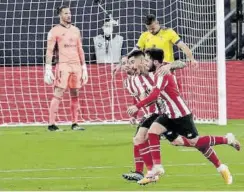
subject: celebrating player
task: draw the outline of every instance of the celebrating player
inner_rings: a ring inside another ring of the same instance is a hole
[[[165,172],[161,163],[159,135],[167,131],[171,131],[179,134],[185,137],[180,137],[184,146],[195,147],[207,158],[214,164],[218,172],[220,172],[224,179],[227,184],[232,184],[232,177],[228,168],[226,165],[222,164],[216,155],[215,151],[211,147],[211,146],[223,144],[228,144],[235,148],[235,149],[240,150],[240,144],[235,138],[233,134],[228,134],[224,137],[212,136],[198,136],[198,132],[193,121],[191,112],[181,97],[176,84],[175,79],[173,74],[168,74],[163,76],[155,75],[154,82],[154,87],[150,94],[143,100],[133,106],[129,107],[128,112],[129,114],[133,114],[139,110],[142,107],[154,101],[160,97],[166,101],[166,113],[157,118],[155,122],[151,126],[148,132],[149,144],[152,157],[154,165],[152,169],[148,173],[142,180],[138,181],[139,184],[146,184],[156,180],[155,176]],[[153,49],[149,52],[151,59],[151,63],[152,67],[160,68],[163,62],[163,54],[162,50],[157,49]],[[145,65],[142,61],[140,65]],[[135,69],[138,68],[134,64]]]
[[[148,148],[148,142],[146,138],[147,132],[151,124],[159,115],[156,109],[156,105],[155,104],[148,107],[142,108],[144,113],[143,117],[137,128],[135,135],[133,138],[133,151],[134,155],[135,171],[121,175],[127,180],[138,181],[144,178],[143,172],[145,155],[147,161],[146,165],[148,166],[147,169],[151,169],[153,164],[151,154],[144,150]],[[142,99],[145,98],[147,90],[145,90],[145,86],[141,85],[146,82],[144,81],[153,82],[152,75],[147,75],[144,80],[138,76],[134,76],[134,70],[129,66],[135,61],[133,58],[138,56],[136,51],[127,57],[122,57],[122,70],[126,72],[128,76],[124,83],[125,87],[133,97],[134,102],[135,104]],[[135,113],[130,119],[131,124],[136,124],[137,113]],[[142,51],[138,51],[139,54]]]
[[[143,108],[144,116],[137,128],[135,135],[133,139],[134,147],[134,155],[135,171],[121,175],[127,180],[140,181],[143,177],[143,173],[144,161],[146,161],[145,164],[148,170],[152,169],[153,164],[151,156],[149,149],[149,146],[147,138],[147,132],[151,125],[156,119],[158,116],[164,112],[164,106],[161,100],[157,102],[152,104],[148,108]],[[154,76],[153,72],[147,73],[142,76],[134,75],[134,70],[130,67],[134,65],[133,64],[137,65],[136,62],[141,62],[144,58],[143,52],[139,50],[134,50],[128,57],[128,61],[126,57],[122,57],[122,70],[126,72],[129,75],[125,81],[125,86],[134,99],[134,102],[137,102],[144,98],[148,94],[150,89],[152,89]],[[174,69],[181,68],[185,67],[185,63],[181,62],[176,62],[171,65]],[[173,134],[167,134],[167,133],[163,135],[171,142],[174,141],[176,137],[172,137]],[[135,114],[131,117],[130,122],[134,125],[136,118],[137,114]],[[175,141],[174,144],[181,145]],[[146,71],[145,69],[141,69],[142,71]],[[147,66],[141,65],[143,67]]]
[[[86,84],[88,80],[87,70],[85,61],[84,52],[82,48],[81,37],[79,29],[71,24],[71,12],[68,6],[62,6],[56,10],[60,18],[60,23],[51,29],[48,34],[48,38],[46,56],[46,60],[44,82],[50,85],[54,83],[54,95],[51,101],[49,113],[49,123],[48,130],[52,131],[56,131],[60,130],[55,124],[56,116],[60,102],[66,89],[69,88],[70,92],[71,101],[70,106],[72,121],[72,130],[85,130],[77,124],[78,118],[78,112],[79,104],[78,97],[81,86]],[[57,61],[55,77],[52,72],[52,59],[54,50],[57,51]]]
[[[135,104],[139,101],[141,97],[141,92],[140,94],[141,89],[136,85],[136,81],[138,81],[134,75],[134,73],[133,69],[129,66],[127,57],[122,57],[121,62],[122,63],[121,66],[122,71],[123,71],[127,73],[127,77],[124,81],[124,86],[133,97],[134,104]],[[137,181],[141,180],[144,176],[143,173],[144,163],[141,155],[140,154],[139,147],[135,139],[136,137],[140,132],[137,131],[134,138],[133,139],[133,151],[134,159],[135,171],[121,175],[127,180],[133,181]],[[136,121],[137,113],[136,113],[130,118],[130,122],[132,125],[136,124]],[[145,115],[148,113],[147,109],[143,108],[143,111]],[[151,157],[151,161],[152,163],[152,159]]]

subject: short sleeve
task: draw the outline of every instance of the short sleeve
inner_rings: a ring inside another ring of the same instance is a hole
[[[138,47],[142,50],[146,49],[145,48],[145,40],[146,36],[145,38],[145,32],[143,32],[139,38],[138,42],[137,43],[137,47]]]
[[[171,31],[169,31],[170,41],[174,44],[178,44],[181,40],[181,39],[177,33],[172,29],[168,29]]]

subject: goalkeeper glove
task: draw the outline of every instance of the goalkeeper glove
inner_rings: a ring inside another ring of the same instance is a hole
[[[88,75],[87,68],[85,62],[84,62],[82,66],[82,77],[83,85],[87,84],[88,80]]]
[[[51,85],[53,83],[54,77],[52,70],[52,65],[48,64],[45,65],[45,70],[44,81],[46,84]]]

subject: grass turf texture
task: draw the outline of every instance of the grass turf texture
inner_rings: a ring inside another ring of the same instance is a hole
[[[240,190],[244,190],[244,153],[242,149],[239,153],[231,147],[223,145],[214,147],[218,155],[222,162],[227,164],[234,177],[234,183],[227,186],[212,164],[205,159],[199,152],[191,148],[179,147],[172,146],[165,140],[161,142],[161,147],[166,174],[155,184],[150,184],[146,186],[140,186],[136,183],[125,181],[120,175],[133,169],[132,142],[132,137],[136,129],[128,125],[97,125],[95,126],[85,126],[87,131],[71,131],[69,126],[62,126],[65,132],[48,132],[46,127],[32,127],[0,128],[0,190],[108,190],[179,190],[223,190],[227,191]],[[228,126],[206,125],[198,125],[199,132],[203,135],[224,135],[229,132],[234,133],[240,142],[244,144],[244,121],[228,121]]]

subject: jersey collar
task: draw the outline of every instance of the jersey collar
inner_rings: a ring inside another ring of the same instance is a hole
[[[163,28],[159,27],[161,28],[154,34],[152,35],[157,35],[161,30]]]
[[[67,27],[61,23],[60,24],[61,26],[67,29],[71,27],[71,25],[71,23],[69,27]]]

